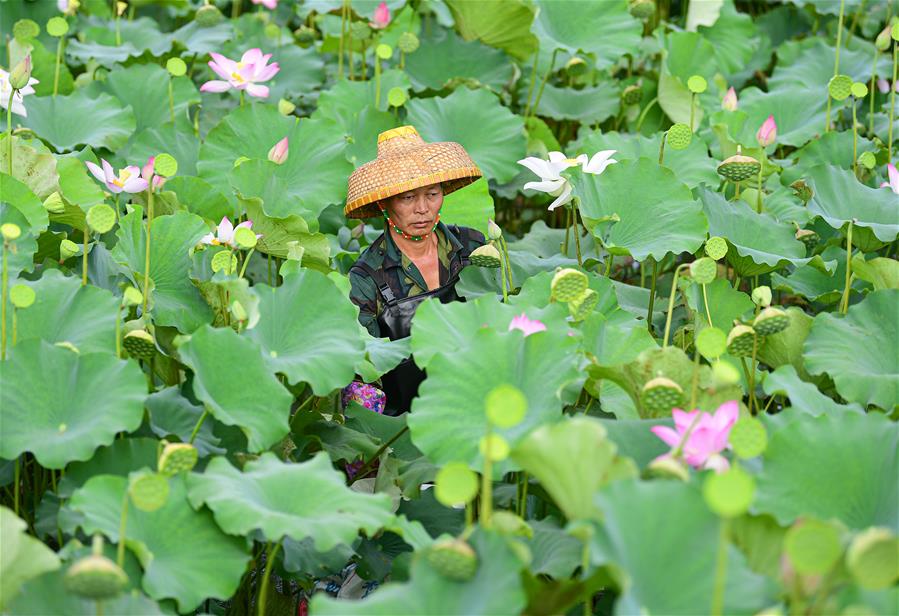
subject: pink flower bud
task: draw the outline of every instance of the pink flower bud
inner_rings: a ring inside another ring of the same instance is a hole
[[[32,67],[32,62],[30,54],[29,54],[13,68],[8,77],[10,86],[15,90],[20,90],[28,86],[29,81],[31,77]]]
[[[889,81],[883,78],[879,78],[877,81],[877,85],[878,89],[881,93],[885,93],[889,92],[890,86]]]
[[[729,111],[733,111],[737,110],[738,106],[738,100],[737,95],[734,88],[730,87],[724,97],[722,101],[722,109]]]
[[[377,29],[383,29],[390,23],[391,19],[390,11],[385,2],[382,1],[375,10],[373,20],[370,24],[371,27]]]
[[[268,153],[268,159],[277,164],[283,164],[286,159],[287,159],[289,151],[288,144],[288,138],[284,137],[271,148]]]
[[[141,173],[141,177],[145,180],[149,182],[153,179],[153,175],[155,160],[155,156],[151,156],[148,160],[146,164],[142,168]]]
[[[772,144],[776,141],[777,133],[777,126],[773,115],[769,115],[769,116],[760,127],[756,135],[757,142],[763,147],[766,147]]]

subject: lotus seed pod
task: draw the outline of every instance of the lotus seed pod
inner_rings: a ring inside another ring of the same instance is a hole
[[[695,94],[700,94],[706,91],[708,86],[707,81],[705,78],[699,75],[693,75],[688,79],[687,86],[690,91]]]
[[[375,51],[377,57],[383,60],[386,60],[392,57],[393,53],[393,48],[389,45],[382,43],[376,46]]]
[[[399,107],[405,104],[408,100],[408,96],[405,90],[400,87],[393,87],[388,92],[387,97],[389,105],[395,107]]]
[[[705,252],[707,256],[717,261],[726,256],[728,249],[727,241],[722,237],[718,236],[712,236],[705,242]]]
[[[740,154],[736,154],[722,161],[717,168],[717,172],[731,182],[739,182],[758,175],[761,168],[759,161],[751,157]]]
[[[79,252],[79,246],[72,241],[67,239],[63,239],[60,244],[59,248],[60,258],[60,263],[78,254]]]
[[[862,531],[855,536],[847,552],[846,562],[853,578],[860,587],[869,590],[879,590],[891,587],[899,576],[899,539],[890,529],[883,527],[872,527]]]
[[[470,255],[470,262],[478,267],[495,268],[500,268],[502,263],[499,251],[492,244],[486,244],[474,250]]]
[[[371,33],[371,29],[366,23],[359,21],[351,23],[350,28],[350,32],[353,39],[358,40],[364,40],[370,37]]]
[[[478,568],[478,562],[477,555],[468,543],[460,539],[443,539],[437,541],[429,547],[426,553],[426,558],[429,565],[444,577],[457,582],[467,582],[473,578]]]
[[[87,213],[86,217],[87,223],[91,230],[96,233],[102,234],[110,231],[115,224],[116,218],[115,211],[109,206],[104,203],[100,203],[90,208]]]
[[[764,284],[753,289],[751,295],[751,299],[757,306],[766,307],[770,306],[772,299],[772,292],[770,288]]]
[[[17,309],[24,309],[30,307],[34,303],[36,296],[35,291],[29,286],[22,284],[16,284],[10,288],[9,293],[10,301]]]
[[[729,435],[729,442],[736,455],[744,460],[759,456],[766,450],[768,441],[765,426],[758,418],[747,416],[739,419],[734,425]]]
[[[508,458],[510,451],[510,447],[505,438],[498,434],[491,434],[488,436],[482,437],[479,442],[479,452],[485,458],[489,458],[493,462],[499,462]]]
[[[17,225],[13,223],[5,223],[0,226],[0,232],[5,240],[11,241],[15,240],[19,238],[21,234],[21,228]]]
[[[857,99],[861,99],[865,98],[868,94],[868,88],[866,84],[859,82],[854,82],[851,87],[851,95]]]
[[[158,460],[158,467],[159,473],[165,476],[173,476],[182,472],[188,472],[196,465],[198,458],[198,451],[192,444],[186,443],[167,443],[164,448]]]
[[[751,327],[746,325],[736,325],[729,334],[727,340],[727,349],[730,354],[736,357],[747,357],[752,355],[755,344],[756,336],[755,330]]]
[[[723,518],[734,518],[747,512],[753,500],[756,489],[755,477],[739,466],[733,466],[722,472],[711,473],[706,475],[702,488],[704,500],[712,511]]]
[[[795,524],[787,531],[784,537],[784,550],[790,562],[796,571],[803,575],[813,575],[826,573],[836,564],[840,557],[842,549],[838,530],[834,526],[815,519],[806,519]]]
[[[859,164],[869,170],[872,170],[876,165],[876,157],[873,152],[867,151],[861,154],[858,159]]]
[[[419,48],[420,44],[419,38],[413,32],[403,32],[400,36],[397,42],[397,46],[403,53],[408,54],[414,53]]]
[[[114,562],[101,554],[92,554],[79,560],[70,567],[64,577],[64,585],[67,590],[82,597],[99,601],[114,598],[120,594],[128,584],[128,578],[125,572]]]
[[[487,236],[490,240],[496,241],[502,238],[502,231],[500,227],[491,219],[488,220],[487,231],[488,231]]]
[[[46,30],[51,36],[59,38],[65,35],[69,29],[68,23],[63,17],[56,16],[49,19],[46,25]]]
[[[255,233],[250,228],[244,227],[238,227],[234,232],[233,238],[239,248],[246,249],[254,248],[257,243],[257,238]]]
[[[230,274],[236,271],[237,267],[237,258],[229,250],[222,250],[214,255],[211,262],[211,267],[214,273],[221,271],[225,271],[226,274]]]
[[[154,169],[155,173],[167,178],[176,175],[178,168],[178,162],[173,156],[167,153],[159,153],[154,160]]]
[[[766,336],[777,334],[788,328],[790,324],[790,318],[784,310],[776,307],[768,307],[761,311],[756,317],[753,323],[753,327],[759,335]]]
[[[581,321],[588,317],[593,311],[598,303],[599,297],[598,293],[594,289],[587,288],[577,297],[568,302],[569,313],[574,321]]]
[[[800,229],[796,231],[795,237],[802,242],[806,246],[807,250],[813,250],[817,245],[820,238],[818,234],[815,231],[806,229]]]
[[[278,110],[282,115],[287,116],[291,115],[295,111],[296,105],[290,101],[282,98],[278,103]]]
[[[65,206],[61,195],[57,192],[53,192],[44,200],[43,205],[46,210],[50,213],[57,214],[63,213],[65,210]]]
[[[80,350],[72,343],[68,341],[62,341],[54,343],[55,346],[66,349],[76,354],[80,354]],[[61,424],[60,432],[66,431],[62,427],[66,424]]]
[[[690,272],[691,276],[696,283],[703,285],[712,283],[717,278],[717,265],[716,261],[709,257],[703,257],[698,259],[690,264]]]
[[[683,402],[683,390],[677,383],[665,377],[656,377],[647,382],[643,387],[641,393],[641,401],[643,406],[650,412],[652,416],[659,416],[666,415],[675,407],[680,406]]]
[[[138,289],[132,286],[129,286],[124,289],[122,305],[126,307],[135,306],[141,304],[143,300],[143,295]]]
[[[264,29],[264,34],[267,38],[276,40],[279,36],[280,32],[280,28],[277,24],[273,23],[268,23]]]
[[[214,4],[209,4],[200,7],[196,12],[194,19],[200,27],[206,28],[214,26],[221,22],[224,17],[219,9]]]
[[[588,66],[584,59],[578,56],[572,56],[566,64],[565,69],[567,73],[573,77],[583,76],[588,71]]]
[[[666,135],[668,145],[675,150],[682,150],[687,148],[690,144],[692,140],[692,132],[689,126],[683,123],[676,123],[669,128]]]
[[[836,75],[829,80],[828,89],[831,97],[838,101],[844,100],[850,96],[853,83],[852,78],[846,75]]]
[[[801,199],[805,204],[813,197],[814,193],[811,187],[810,188],[804,180],[800,179],[793,182],[791,185],[797,197]]]
[[[887,24],[884,28],[878,35],[875,40],[875,44],[876,48],[880,51],[885,51],[890,48],[891,42],[891,25]]]
[[[187,64],[179,57],[171,57],[166,62],[166,69],[173,77],[177,77],[185,75],[187,70]]]
[[[40,34],[40,27],[37,23],[30,19],[19,19],[13,26],[13,36],[18,41],[26,42],[36,37]]]
[[[558,271],[554,276],[551,282],[551,296],[554,300],[562,302],[569,302],[581,296],[588,287],[589,280],[586,274],[578,270],[571,268],[565,268]]]
[[[628,7],[630,13],[634,18],[646,21],[654,15],[656,9],[654,0],[631,0]]]
[[[144,470],[133,473],[129,476],[128,494],[135,507],[144,512],[153,512],[164,506],[168,498],[169,492],[169,484],[166,476]]]
[[[154,357],[156,350],[155,344],[152,336],[147,331],[138,329],[128,332],[123,338],[122,344],[126,351],[133,357],[147,361]]]
[[[622,91],[621,98],[624,105],[629,106],[638,104],[642,99],[642,88],[638,85],[629,85]]]
[[[649,478],[668,479],[680,480],[686,483],[689,479],[689,471],[686,464],[681,460],[670,455],[662,455],[651,461],[646,470],[646,474]]]

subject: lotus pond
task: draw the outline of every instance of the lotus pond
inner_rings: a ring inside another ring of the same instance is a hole
[[[896,117],[899,3],[894,0],[236,0],[7,0],[0,5],[6,71],[0,72],[0,220],[2,235],[0,414],[0,612],[7,614],[459,614],[468,616],[506,614],[895,614],[899,605],[899,245],[899,122]],[[413,125],[425,140],[461,142],[485,177],[445,197],[443,221],[479,229],[490,241],[456,286],[466,302],[420,304],[409,337],[394,341],[369,336],[349,295],[348,268],[383,231],[383,222],[346,219],[347,176],[375,156],[379,132]],[[340,394],[354,380],[372,384],[410,355],[428,373],[407,415],[384,416]]]

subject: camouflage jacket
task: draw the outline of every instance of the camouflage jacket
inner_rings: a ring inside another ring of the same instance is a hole
[[[417,295],[426,292],[428,288],[421,273],[409,257],[402,253],[389,233],[385,232],[370,245],[358,258],[357,263],[365,263],[374,270],[382,269],[386,274],[386,280],[396,298],[400,299]],[[438,263],[440,286],[444,285],[449,278],[453,263],[485,243],[484,235],[474,229],[456,226],[448,226],[439,221],[436,232],[438,241]],[[349,274],[351,289],[350,299],[360,308],[359,321],[374,337],[382,337],[377,319],[383,307],[384,300],[380,295],[376,282],[359,268],[353,268]]]

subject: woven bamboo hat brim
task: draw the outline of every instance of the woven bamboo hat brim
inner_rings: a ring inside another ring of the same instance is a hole
[[[378,140],[378,154],[376,159],[362,165],[351,174],[348,181],[348,193],[344,213],[349,218],[367,218],[381,215],[378,201],[413,189],[441,182],[446,195],[482,177],[482,173],[459,143],[451,142],[426,143],[413,126],[403,126],[380,133]]]

